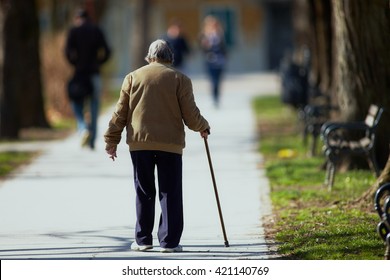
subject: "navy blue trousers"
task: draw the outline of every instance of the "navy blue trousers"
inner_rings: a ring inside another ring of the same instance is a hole
[[[213,65],[209,65],[208,68],[209,76],[211,80],[212,88],[213,100],[215,105],[219,105],[220,95],[220,83],[221,85],[222,70],[224,69],[215,67]]]
[[[156,189],[155,180],[155,170],[157,167],[158,192],[161,209],[161,213],[158,230],[158,239],[162,248],[173,248],[179,245],[184,225],[183,220],[182,180],[182,155],[178,154],[160,151],[148,151],[132,151],[131,155],[134,171],[134,180],[136,195],[136,214],[137,218],[135,232],[135,238],[138,245],[152,245],[153,240],[152,233],[154,225]]]

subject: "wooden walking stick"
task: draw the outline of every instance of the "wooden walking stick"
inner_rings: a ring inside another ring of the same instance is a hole
[[[221,208],[219,198],[217,187],[212,164],[210,153],[208,143],[206,138],[204,138],[204,141],[207,155],[210,169],[212,179],[213,183],[214,191],[216,199],[219,215],[221,225],[223,234],[225,247],[229,247],[229,242],[228,242],[224,224],[224,222]]]

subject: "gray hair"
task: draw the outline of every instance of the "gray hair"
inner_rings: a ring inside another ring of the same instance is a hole
[[[174,56],[172,51],[169,45],[165,40],[159,39],[151,43],[147,56],[146,55],[145,60],[149,63],[156,61],[158,62],[173,63]]]

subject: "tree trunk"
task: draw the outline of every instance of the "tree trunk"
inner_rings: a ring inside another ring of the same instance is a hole
[[[390,44],[390,9],[388,1],[376,0],[346,1],[332,0],[334,16],[335,36],[335,51],[334,86],[344,120],[351,121],[363,119],[371,102],[390,110],[390,52],[388,48]],[[383,115],[377,136],[376,149],[377,158],[380,166],[384,168],[379,178],[354,204],[363,207],[372,209],[373,197],[378,187],[383,184],[390,181],[390,167],[389,146],[390,128],[388,124],[390,120],[390,115],[388,111]]]
[[[373,201],[374,203],[374,197],[376,192],[379,187],[386,183],[390,183],[390,154],[389,156],[386,165],[383,170],[381,174],[373,185],[360,197],[353,203],[357,208],[368,208],[368,210],[374,210]]]
[[[334,55],[333,88],[337,98],[342,120],[347,121],[363,120],[368,110],[369,106],[373,103],[390,109],[390,53],[388,48],[390,44],[390,32],[389,9],[387,1],[377,0],[363,0],[359,1],[349,0],[332,0],[332,9],[334,17]],[[383,167],[386,162],[389,151],[388,147],[390,132],[388,126],[380,126],[378,140],[376,144],[379,164]],[[390,114],[384,114],[382,124],[390,122]]]
[[[1,67],[0,90],[0,138],[9,138],[13,139],[18,138],[18,135],[20,127],[20,123],[17,103],[17,99],[12,90],[9,82],[7,82],[9,78],[9,69],[10,65],[8,55],[9,43],[7,39],[7,36],[9,32],[7,29],[9,24],[10,14],[12,13],[9,2],[5,0],[1,0],[1,14],[0,18],[1,22],[0,24],[1,29],[0,33],[1,43],[1,59],[0,63]]]
[[[294,0],[294,16],[293,16],[295,39],[295,49],[298,51],[309,47],[310,57],[309,84],[313,88],[318,88],[322,93],[330,95],[332,79],[332,33],[331,10],[331,0],[315,1],[317,0]]]
[[[313,48],[314,42],[311,30],[311,26],[313,25],[310,7],[308,0],[294,0],[292,7],[292,21],[294,33],[293,39],[293,43],[294,47],[292,55],[292,59],[294,63],[303,67],[310,66],[310,53]]]
[[[49,127],[45,113],[43,95],[43,90],[41,76],[40,48],[39,44],[40,34],[36,1],[13,0],[12,2],[17,10],[17,18],[19,29],[15,35],[14,42],[20,52],[16,53],[14,48],[13,55],[9,56],[14,60],[10,63],[15,63],[15,59],[19,61],[17,64],[19,74],[15,76],[20,77],[21,87],[17,93],[19,97],[20,114],[22,127]]]
[[[136,0],[135,3],[135,26],[134,24],[135,29],[133,33],[134,34],[133,41],[134,48],[133,50],[134,64],[134,68],[140,67],[146,64],[144,59],[147,53],[149,45],[149,22],[150,0]]]
[[[5,106],[6,97],[3,85],[4,65],[4,41],[0,39],[0,137],[6,133],[4,132],[8,130],[7,129],[4,124],[6,123],[2,120],[6,117],[7,109],[6,111],[7,106]],[[6,10],[5,4],[3,0],[0,0],[0,38],[4,38],[4,25]]]
[[[49,127],[45,115],[42,89],[39,50],[39,26],[37,16],[37,9],[35,1],[14,0],[12,1],[4,1],[5,15],[3,34],[2,40],[4,45],[3,91],[1,119],[1,132],[0,136],[3,138],[17,138],[19,131],[22,127]]]
[[[390,44],[390,7],[388,1],[374,0],[329,0],[325,1],[307,0],[309,4],[312,15],[311,21],[312,37],[310,46],[312,55],[311,80],[314,84],[319,86],[322,91],[330,95],[334,104],[340,107],[341,117],[336,120],[349,121],[363,120],[371,103],[373,103],[386,108],[387,112],[383,115],[378,131],[376,142],[376,154],[380,167],[385,167],[381,175],[376,182],[359,201],[363,201],[366,205],[372,205],[372,197],[378,187],[384,183],[390,181],[390,161],[389,152],[390,126],[386,125],[390,122],[390,69],[390,52],[388,48]],[[350,158],[341,168],[346,169],[350,166]],[[367,164],[363,159],[360,163]],[[355,158],[354,162],[358,162]]]
[[[326,94],[330,94],[330,89],[332,81],[332,47],[331,4],[331,0],[315,1],[317,0],[309,0],[311,8],[312,20],[311,33],[312,31],[313,42],[311,50],[312,54],[312,68],[310,76],[312,84],[318,86],[321,91]]]

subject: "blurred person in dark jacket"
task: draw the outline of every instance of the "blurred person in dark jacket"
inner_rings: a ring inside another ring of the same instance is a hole
[[[87,87],[90,105],[89,109],[90,117],[89,123],[86,122],[84,114],[84,106],[85,98],[71,100],[72,106],[77,122],[78,131],[82,136],[82,145],[94,149],[97,130],[97,121],[99,113],[100,100],[102,88],[101,78],[99,72],[101,65],[109,59],[111,51],[108,45],[102,30],[96,25],[92,23],[88,14],[85,10],[78,10],[75,16],[74,25],[69,31],[66,42],[65,51],[66,57],[69,62],[74,68],[73,78],[80,81],[86,81],[89,86]]]
[[[180,21],[176,19],[172,19],[169,25],[166,33],[163,37],[164,40],[169,43],[170,46],[173,51],[174,56],[174,60],[172,65],[179,70],[185,72],[184,66],[185,66],[184,62],[186,55],[190,54],[190,49],[187,42],[182,30],[182,25]]]

